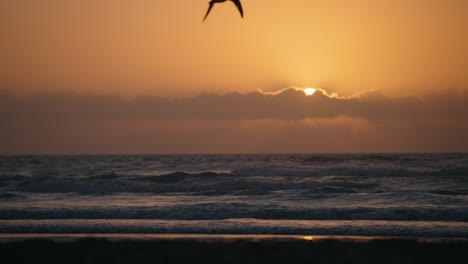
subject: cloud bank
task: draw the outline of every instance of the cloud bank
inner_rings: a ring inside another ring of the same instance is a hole
[[[198,119],[217,120],[247,120],[264,119],[295,120],[309,118],[332,118],[341,116],[372,119],[391,118],[403,119],[422,118],[468,118],[468,100],[466,91],[448,90],[430,93],[420,97],[388,98],[375,91],[367,92],[350,97],[340,97],[336,95],[330,95],[323,90],[319,90],[311,96],[306,96],[302,90],[295,88],[288,88],[275,93],[267,93],[260,91],[254,91],[247,93],[208,94],[182,99],[152,96],[147,96],[126,100],[117,96],[83,95],[43,93],[23,98],[4,93],[0,94],[0,120],[7,121],[21,120],[23,122],[34,121],[55,122],[86,120],[160,120]]]
[[[112,95],[82,95],[62,93],[44,93],[21,97],[5,92],[0,92],[0,154],[16,154],[45,153],[55,154],[94,153],[189,153],[276,152],[397,152],[468,151],[468,144],[465,138],[468,133],[468,92],[451,89],[427,93],[418,97],[389,98],[375,91],[366,92],[350,97],[342,97],[319,90],[311,96],[306,96],[301,89],[289,88],[273,93],[254,91],[248,93],[204,94],[189,98],[174,98],[146,96],[127,99]]]

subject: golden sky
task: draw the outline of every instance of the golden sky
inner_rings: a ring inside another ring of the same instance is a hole
[[[245,16],[242,20],[231,2],[216,5],[204,24],[202,20],[208,6],[208,0],[83,0],[75,1],[53,0],[13,0],[0,2],[0,154],[152,153],[329,152],[457,152],[468,151],[468,0],[242,0]],[[305,96],[301,89],[307,87],[323,88],[311,96]]]
[[[233,4],[227,3],[216,5],[206,22],[201,22],[208,5],[208,0],[99,0],[64,1],[60,0],[16,0],[0,2],[0,70],[0,87],[16,91],[67,90],[100,93],[115,92],[128,95],[141,94],[185,96],[208,92],[245,91],[253,89],[274,90],[290,86],[319,87],[345,95],[350,95],[363,90],[378,89],[390,95],[414,94],[426,89],[436,89],[449,87],[468,88],[468,53],[466,49],[468,45],[468,0],[292,0],[243,0],[245,19],[241,19]]]

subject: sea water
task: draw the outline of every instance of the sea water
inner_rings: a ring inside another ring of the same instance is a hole
[[[0,156],[0,233],[12,233],[141,234],[271,234],[393,236],[447,237],[468,237],[468,154],[288,154],[270,155],[112,155],[88,156]]]

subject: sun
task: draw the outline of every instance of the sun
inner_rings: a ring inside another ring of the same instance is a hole
[[[316,91],[316,89],[312,88],[306,88],[305,90],[304,88],[304,93],[308,96],[309,96],[313,95]]]

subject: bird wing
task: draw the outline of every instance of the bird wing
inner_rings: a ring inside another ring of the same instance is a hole
[[[205,21],[208,16],[210,12],[213,7],[213,5],[216,3],[213,1],[212,0],[209,4],[209,6],[205,16],[203,20],[203,22]]]
[[[243,10],[240,0],[231,0],[236,6],[240,13],[242,18],[243,18]]]

